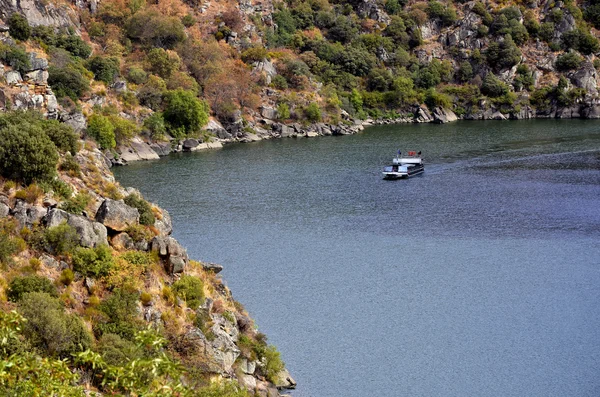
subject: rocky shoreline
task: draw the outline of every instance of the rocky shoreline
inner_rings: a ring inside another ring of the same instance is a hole
[[[396,118],[358,120],[343,111],[342,116],[345,122],[338,124],[319,123],[304,125],[299,123],[285,124],[264,116],[274,114],[264,108],[261,113],[264,117],[255,122],[244,127],[242,121],[224,126],[215,119],[211,119],[205,129],[213,138],[206,141],[201,138],[189,138],[181,140],[149,141],[137,136],[126,145],[122,145],[117,148],[117,155],[106,153],[113,166],[122,166],[134,161],[155,160],[173,153],[218,149],[229,143],[250,143],[268,139],[291,138],[310,138],[322,136],[339,136],[355,134],[370,126],[412,123],[426,123],[443,124],[460,120],[514,120],[537,119],[600,119],[600,100],[590,103],[580,103],[567,107],[553,107],[550,111],[538,112],[529,106],[525,106],[518,112],[504,113],[492,107],[463,115],[456,115],[452,110],[438,107],[431,111],[425,106],[418,106],[405,116]]]

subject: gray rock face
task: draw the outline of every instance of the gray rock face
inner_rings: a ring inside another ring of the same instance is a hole
[[[598,93],[597,86],[597,74],[596,70],[591,62],[587,61],[582,64],[581,68],[570,76],[571,82],[577,87],[585,89],[589,93],[595,95]]]
[[[59,263],[56,259],[51,256],[46,254],[42,254],[39,259],[44,266],[57,269],[59,268]]]
[[[65,113],[61,114],[60,119],[66,124],[71,126],[76,132],[80,132],[84,131],[87,127],[87,122],[85,116],[80,112],[75,112],[73,113]]]
[[[267,119],[273,120],[277,119],[277,110],[270,107],[266,107],[264,105],[261,109],[261,116]]]
[[[127,145],[118,146],[117,150],[120,155],[120,160],[126,163],[137,161],[151,160],[155,160],[159,159],[159,155],[153,150],[151,145],[145,142],[138,137],[134,137]]]
[[[203,261],[202,265],[204,270],[209,271],[210,271],[216,274],[220,273],[223,269],[223,266],[218,264],[210,263],[204,263]]]
[[[66,5],[56,5],[51,2],[44,2],[33,0],[0,0],[0,19],[7,20],[8,17],[14,13],[18,13],[24,16],[32,27],[41,25],[45,26],[68,27],[78,28],[77,22],[80,18]]]
[[[31,228],[35,224],[40,222],[47,212],[46,208],[38,206],[31,205],[21,200],[17,200],[16,204],[10,213],[17,221],[20,227],[24,227]]]
[[[25,76],[26,80],[39,85],[43,85],[47,84],[47,80],[49,76],[49,73],[45,70],[33,70],[35,71],[28,72]]]
[[[600,105],[594,105],[590,106],[587,106],[582,109],[581,114],[582,118],[591,119],[600,119]]]
[[[96,214],[96,220],[108,228],[115,231],[125,231],[128,227],[139,223],[139,214],[138,210],[123,203],[125,202],[106,199],[101,205]]]
[[[184,151],[190,151],[196,147],[200,144],[199,140],[191,138],[189,138],[184,140],[182,146]]]
[[[360,16],[372,19],[385,24],[390,24],[391,19],[387,13],[383,10],[379,6],[378,2],[371,0],[364,0],[358,4],[357,12]]]
[[[4,76],[6,83],[9,85],[15,85],[21,83],[23,80],[20,73],[17,71],[7,71]]]
[[[121,232],[113,237],[111,240],[111,244],[114,248],[118,250],[133,249],[135,248],[135,244],[133,240],[127,233],[123,232]]]
[[[441,124],[450,122],[457,121],[457,117],[452,110],[439,107],[438,107],[433,110],[433,122],[436,123]]]
[[[169,213],[164,209],[162,211],[162,219],[156,219],[154,226],[158,229],[159,233],[160,236],[165,237],[171,234],[173,230],[171,217]]]
[[[151,144],[150,143],[150,148],[159,156],[165,156],[171,153],[171,147],[170,143],[166,142],[155,142]]]
[[[414,113],[414,122],[420,123],[424,123],[431,122],[433,119],[431,115],[428,110],[418,107],[416,111]]]
[[[283,370],[278,373],[275,377],[276,379],[274,383],[277,388],[280,389],[295,389],[296,385],[296,381],[292,378],[287,369],[284,368]]]
[[[254,72],[264,74],[267,85],[271,83],[273,77],[277,75],[276,69],[274,65],[271,61],[265,59],[265,60],[258,62],[253,63]]]
[[[184,270],[189,260],[186,250],[172,237],[165,237],[155,236],[151,242],[151,249],[158,252],[159,256],[165,260],[166,270],[171,273],[179,273]]]
[[[0,218],[3,218],[8,216],[10,211],[10,207],[7,204],[3,203],[0,202]]]
[[[105,226],[98,222],[95,222],[83,216],[71,214],[59,209],[50,209],[44,219],[44,220],[47,227],[54,227],[60,225],[63,221],[75,228],[80,238],[79,244],[85,247],[95,247],[99,245],[107,245],[107,230]]]
[[[44,70],[48,69],[48,62],[46,59],[37,57],[37,53],[33,52],[29,52],[28,54],[30,66],[30,68],[26,71]]]
[[[123,93],[127,91],[127,85],[126,81],[122,80],[117,80],[112,86],[113,90],[114,90],[118,93]]]

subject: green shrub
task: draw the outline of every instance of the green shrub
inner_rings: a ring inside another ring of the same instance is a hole
[[[578,69],[583,61],[583,58],[575,52],[571,51],[560,55],[557,59],[555,65],[558,70],[563,72]]]
[[[155,112],[145,119],[143,126],[144,130],[148,132],[150,136],[153,140],[160,140],[164,138],[167,130],[164,118],[162,112]]]
[[[61,204],[60,208],[67,212],[79,215],[83,212],[89,203],[91,199],[90,195],[85,191],[79,191],[75,196],[70,198],[66,200]]]
[[[19,301],[25,294],[33,292],[42,292],[54,297],[58,296],[56,288],[47,278],[35,275],[31,275],[31,276],[15,277],[9,284],[7,292],[7,296],[10,301],[15,302]]]
[[[321,110],[317,103],[313,102],[304,108],[304,114],[308,121],[315,123],[321,121],[322,116],[321,115]]]
[[[57,226],[45,229],[42,236],[41,246],[47,248],[52,253],[58,255],[66,255],[72,253],[79,244],[80,237],[76,229],[64,222]]]
[[[120,288],[114,290],[112,295],[100,303],[98,309],[106,315],[106,319],[102,322],[96,323],[95,330],[97,334],[102,335],[109,333],[115,334],[126,339],[131,340],[135,334],[140,328],[141,322],[137,319],[138,307],[138,293]]]
[[[75,34],[62,34],[57,36],[56,41],[56,46],[64,49],[73,55],[85,59],[91,55],[92,49],[81,37]]]
[[[120,145],[129,142],[131,138],[138,134],[140,130],[136,123],[132,121],[116,115],[110,115],[109,118],[110,122],[114,128],[114,132],[115,138],[116,143]]]
[[[8,20],[9,32],[12,37],[18,40],[22,40],[23,41],[28,40],[31,34],[31,28],[26,18],[17,13],[13,13]]]
[[[251,47],[242,52],[241,56],[243,61],[248,64],[262,61],[268,57],[268,51],[264,47],[258,46],[254,46],[256,47]]]
[[[436,107],[440,107],[450,109],[452,106],[452,100],[448,95],[435,91],[435,89],[429,89],[426,94],[425,103],[431,110]]]
[[[95,139],[102,149],[110,149],[116,147],[115,128],[110,121],[108,117],[96,114],[92,114],[88,120],[87,134],[94,139]]]
[[[168,124],[171,132],[176,134],[174,136],[178,138],[182,135],[188,135],[192,133],[197,132],[208,122],[208,115],[209,111],[207,103],[200,100],[192,93],[179,89],[174,91],[169,91],[164,97],[166,104],[163,115],[165,120]]]
[[[491,73],[488,73],[484,79],[481,89],[482,93],[490,97],[499,97],[508,93],[509,89],[508,85]]]
[[[75,101],[89,90],[89,82],[80,71],[77,70],[70,66],[64,67],[65,68],[60,67],[50,66],[48,70],[49,74],[48,80],[48,84],[52,86],[52,89],[57,98],[61,99],[62,98],[67,97]]]
[[[5,63],[9,64],[13,69],[18,71],[23,74],[29,70],[30,66],[29,57],[24,49],[19,46],[10,45],[10,46],[0,43],[0,59]]]
[[[190,27],[194,25],[196,23],[196,19],[190,14],[186,14],[181,20],[182,24],[186,27]]]
[[[265,369],[265,376],[269,381],[274,382],[277,380],[277,374],[284,369],[284,365],[285,365],[281,359],[280,354],[277,350],[275,346],[269,345],[263,352],[262,356],[266,362]]]
[[[66,286],[68,286],[73,282],[74,278],[74,274],[72,270],[67,268],[62,271],[58,281],[62,284]]]
[[[280,120],[286,120],[290,118],[290,110],[288,104],[284,103],[280,103],[277,107],[277,118]]]
[[[114,266],[114,261],[112,251],[107,245],[100,245],[94,248],[85,248],[81,247],[77,248],[73,254],[73,266],[74,270],[79,272],[85,276],[96,277],[103,277],[108,275],[110,271]]]
[[[486,58],[489,65],[495,68],[508,68],[513,66],[520,62],[521,57],[521,53],[519,49],[515,44],[511,36],[507,34],[501,43],[491,42],[486,51]]]
[[[162,48],[154,48],[149,51],[146,57],[146,60],[149,65],[149,70],[153,73],[164,79],[168,79],[174,72],[180,68],[180,60],[178,56],[172,52],[168,52]]]
[[[278,75],[277,75],[272,78],[271,83],[272,86],[277,89],[284,90],[288,88],[288,83],[284,76]]]
[[[61,303],[50,294],[42,292],[23,293],[18,305],[18,311],[28,320],[23,326],[23,333],[32,345],[50,356],[56,357],[69,358],[71,354],[87,349],[91,346],[92,340],[82,321],[78,316],[65,313]]]
[[[76,154],[78,146],[77,143],[78,136],[71,126],[54,120],[42,120],[44,131],[46,135],[50,138],[60,152],[69,152],[72,154]]]
[[[122,366],[141,356],[141,350],[132,342],[122,338],[118,335],[110,333],[107,333],[102,335],[98,342],[98,346],[97,350],[108,365]]]
[[[119,73],[119,66],[120,64],[118,59],[114,57],[109,57],[97,55],[91,58],[88,62],[88,67],[94,74],[96,80],[103,81],[108,85],[112,84]]]
[[[62,162],[61,162],[59,166],[59,170],[68,172],[77,176],[79,176],[81,171],[79,163],[76,161],[72,155],[68,154],[64,158]]]
[[[121,255],[121,258],[133,265],[139,266],[146,267],[150,265],[155,262],[152,256],[152,253],[139,251],[127,251]]]
[[[188,307],[195,309],[204,302],[203,282],[199,279],[195,277],[187,275],[183,275],[179,280],[174,283],[171,288],[174,294],[185,301]]]
[[[140,216],[139,222],[143,225],[154,225],[155,219],[151,205],[145,200],[136,194],[129,194],[124,200],[125,204],[138,209]]]
[[[142,84],[146,82],[148,77],[147,73],[142,69],[137,67],[131,67],[128,72],[127,75],[127,80],[132,83],[137,84]]]
[[[17,123],[0,117],[0,174],[8,179],[24,181],[26,183],[49,180],[56,174],[56,168],[58,157],[56,146],[44,132],[42,126],[36,123],[25,122]]]

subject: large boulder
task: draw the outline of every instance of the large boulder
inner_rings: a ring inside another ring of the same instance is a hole
[[[128,227],[139,223],[139,211],[135,208],[129,206],[120,200],[118,201],[110,199],[105,199],[99,208],[96,214],[96,220],[104,225],[108,228],[114,231],[125,231]]]
[[[596,77],[597,79],[597,74],[596,70],[591,62],[587,61],[582,64],[581,68],[571,75],[570,79],[573,84],[578,87],[587,90],[588,93],[594,95],[598,94]]]
[[[0,19],[7,20],[10,15],[17,13],[23,15],[31,26],[38,26],[71,27],[77,29],[79,18],[67,3],[61,4],[53,2],[34,0],[0,0]]]
[[[168,142],[154,142],[150,144],[150,148],[159,156],[165,156],[171,153],[171,144]]]
[[[458,119],[456,115],[452,110],[443,108],[441,107],[435,107],[432,113],[433,117],[433,122],[436,123],[441,124],[450,122],[457,121]]]
[[[201,142],[197,139],[191,138],[187,138],[189,139],[185,139],[182,144],[183,151],[191,151],[198,146]]]
[[[80,132],[84,131],[87,127],[87,122],[85,116],[80,112],[74,112],[72,113],[64,113],[60,115],[60,119],[66,124],[71,126],[76,132]]]
[[[138,137],[133,137],[126,145],[122,145],[117,148],[118,153],[119,151],[120,160],[126,163],[137,161],[150,160],[154,160],[159,159],[159,155],[154,151],[151,145],[145,142]]]
[[[5,73],[4,77],[7,85],[14,85],[22,82],[23,80],[20,73],[17,71],[9,71]]]
[[[49,65],[47,60],[43,58],[38,57],[36,52],[30,52],[28,53],[29,61],[29,68],[27,71],[43,70],[47,70]]]
[[[54,227],[59,225],[64,222],[75,228],[79,237],[79,244],[85,247],[95,247],[99,245],[104,245],[108,244],[107,237],[107,230],[105,226],[98,222],[95,222],[83,216],[68,213],[62,210],[54,208],[48,211],[47,215],[45,216],[44,221],[47,227]]]
[[[171,217],[169,213],[164,209],[162,209],[162,215],[161,219],[156,218],[154,226],[159,232],[159,235],[164,237],[170,235],[173,230]]]
[[[157,252],[161,258],[165,260],[165,266],[167,271],[172,274],[184,272],[189,260],[186,250],[172,237],[167,237],[155,236],[151,242],[151,250]]]
[[[37,222],[38,224],[47,213],[47,209],[43,207],[29,204],[21,200],[17,200],[14,207],[10,213],[17,221],[20,227],[25,227],[29,228],[33,227]]]
[[[265,118],[266,119],[274,120],[278,118],[277,117],[278,114],[276,109],[269,107],[263,106],[261,109],[261,116]]]
[[[295,389],[296,385],[296,381],[292,378],[287,369],[284,368],[283,370],[276,374],[274,383],[277,388],[280,389]]]

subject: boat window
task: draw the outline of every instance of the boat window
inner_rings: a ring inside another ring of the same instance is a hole
[[[384,168],[384,172],[392,172],[392,168],[391,166],[387,166]]]

